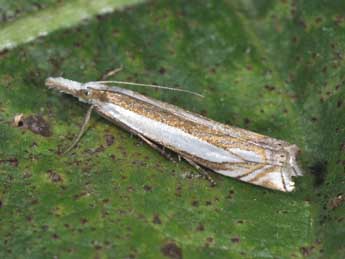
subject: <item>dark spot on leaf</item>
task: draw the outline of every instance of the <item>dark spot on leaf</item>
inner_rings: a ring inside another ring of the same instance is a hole
[[[209,73],[214,74],[216,73],[216,69],[214,68],[210,68],[209,71]]]
[[[231,242],[234,243],[239,243],[240,242],[240,238],[238,237],[233,237],[232,239],[231,237]]]
[[[213,237],[207,237],[206,242],[206,244],[207,246],[211,244],[211,242],[212,244],[214,240]]]
[[[1,50],[0,53],[0,58],[4,58],[9,51],[6,49],[5,50]]]
[[[311,247],[302,247],[301,246],[300,251],[303,256],[309,256],[311,255],[314,248],[314,246],[309,246]]]
[[[110,134],[106,134],[105,136],[106,144],[108,147],[112,145],[112,143],[113,145],[115,141],[115,137],[114,136]]]
[[[275,86],[269,85],[265,85],[264,88],[269,91],[274,91],[275,90]]]
[[[181,259],[182,257],[182,249],[175,244],[176,243],[170,242],[165,244],[161,247],[161,251],[164,256],[174,259]]]
[[[30,172],[26,171],[24,171],[23,176],[24,179],[27,179],[32,177],[32,174]]]
[[[31,201],[31,205],[35,205],[38,204],[38,200],[37,199],[34,199]]]
[[[234,195],[234,191],[232,190],[230,190],[228,194],[227,199],[232,199]]]
[[[344,152],[345,150],[345,143],[341,143],[343,144],[340,144],[340,151]]]
[[[0,160],[0,164],[5,163],[7,163],[14,167],[17,167],[19,163],[17,159],[18,158],[10,158],[8,159]]]
[[[59,237],[55,232],[52,236],[52,238],[56,240],[57,239],[59,239]]]
[[[249,125],[251,121],[249,120],[251,119],[246,118],[244,119],[244,123],[247,127]]]
[[[88,221],[86,218],[82,218],[80,221],[81,224],[83,225],[89,222]]]
[[[315,20],[316,23],[319,24],[322,22],[322,17],[317,17]]]
[[[338,100],[337,103],[337,108],[340,108],[342,105],[343,101],[342,100]]]
[[[327,163],[326,161],[317,161],[309,168],[311,172],[311,173],[314,177],[314,185],[316,186],[320,186],[324,181],[326,173]]]
[[[192,202],[192,206],[197,207],[199,206],[199,202],[195,200],[193,201]]]
[[[164,74],[166,73],[166,69],[163,67],[162,66],[159,70],[159,73],[163,75]]]
[[[206,203],[206,206],[211,206],[212,204],[212,202],[210,201],[206,201],[205,205]]]
[[[152,191],[152,187],[148,185],[144,185],[144,187],[143,187],[146,192],[151,192]]]
[[[342,205],[345,201],[345,196],[342,194],[338,194],[336,197],[332,198],[328,201],[327,207],[332,210],[336,209],[337,208]]]
[[[178,198],[179,197],[181,196],[182,188],[179,184],[176,188],[175,194]]]
[[[203,224],[199,223],[197,227],[196,226],[196,231],[204,231],[204,229],[205,229]]]
[[[88,149],[87,152],[91,155],[93,155],[97,153],[103,152],[105,149],[103,145],[100,145],[100,146],[96,148]]]
[[[50,180],[54,183],[62,182],[63,180],[61,176],[57,173],[51,170],[50,170],[47,172]]]
[[[300,19],[298,22],[298,24],[304,28],[304,30],[307,26],[306,27],[306,22],[304,20]]]
[[[155,224],[161,224],[162,223],[160,218],[158,214],[155,214],[153,217],[152,223],[153,222]]]
[[[0,207],[1,209],[3,204],[1,200],[0,199]]]
[[[207,116],[208,115],[208,111],[203,109],[203,110],[200,111],[200,114],[204,116]]]
[[[311,121],[314,122],[318,121],[317,120],[317,118],[315,117],[311,117]]]

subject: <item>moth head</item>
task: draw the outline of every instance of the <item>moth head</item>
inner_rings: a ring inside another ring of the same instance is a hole
[[[46,84],[49,88],[54,89],[59,91],[73,96],[78,98],[80,101],[88,103],[93,103],[98,100],[102,100],[104,99],[104,95],[103,91],[100,90],[98,86],[94,84],[86,83],[85,84],[74,81],[59,77],[57,78],[53,78],[51,77],[46,80]]]
[[[73,96],[78,97],[80,96],[82,91],[86,89],[84,84],[74,81],[70,80],[60,77],[55,78],[51,77],[48,77],[45,83],[50,89],[54,89],[64,93],[69,94]]]

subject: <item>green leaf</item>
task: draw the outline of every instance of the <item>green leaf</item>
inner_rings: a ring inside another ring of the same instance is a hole
[[[0,30],[0,48],[17,47],[0,53],[0,258],[9,258],[166,258],[341,258],[345,252],[344,240],[345,228],[344,168],[345,158],[345,77],[344,52],[345,4],[340,1],[271,1],[267,0],[225,1],[151,1],[95,17],[107,8],[118,9],[140,1],[52,1],[35,8],[36,1],[18,1],[14,4],[5,4],[0,11],[4,20]],[[153,97],[168,102],[227,124],[234,125],[297,144],[302,150],[300,158],[306,175],[297,180],[296,193],[281,193],[239,182],[231,178],[214,175],[217,187],[211,187],[187,164],[168,161],[138,139],[94,114],[88,130],[76,148],[67,157],[59,154],[70,145],[78,132],[87,108],[75,98],[47,89],[43,81],[50,76],[61,76],[83,82],[97,80],[109,71],[122,65],[125,69],[113,79],[180,87],[201,93],[207,97],[201,99],[176,92],[132,88]],[[24,114],[24,124],[19,128],[10,122],[17,114]],[[48,36],[37,38],[44,30]],[[10,14],[19,9],[18,16]]]

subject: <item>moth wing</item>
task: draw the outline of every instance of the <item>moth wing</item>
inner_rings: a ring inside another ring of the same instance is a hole
[[[240,163],[238,164],[234,164],[223,169],[215,168],[210,167],[210,169],[220,174],[238,179],[238,180],[271,189],[278,190],[285,192],[289,192],[294,190],[294,183],[291,178],[293,174],[292,173],[292,168],[281,166],[277,166],[268,164],[250,163]]]

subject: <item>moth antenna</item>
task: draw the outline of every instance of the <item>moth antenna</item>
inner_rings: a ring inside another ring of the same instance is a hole
[[[100,80],[104,81],[109,77],[114,75],[120,72],[120,70],[121,72],[123,68],[122,64],[120,67],[110,70],[100,78],[102,79]]]
[[[184,89],[175,88],[171,87],[157,85],[149,84],[144,84],[131,82],[123,81],[117,81],[111,80],[113,81],[95,81],[95,83],[108,84],[120,84],[127,85],[142,86],[154,88],[169,90],[174,91],[183,92],[198,96],[199,97],[204,98],[204,95],[191,91]]]

